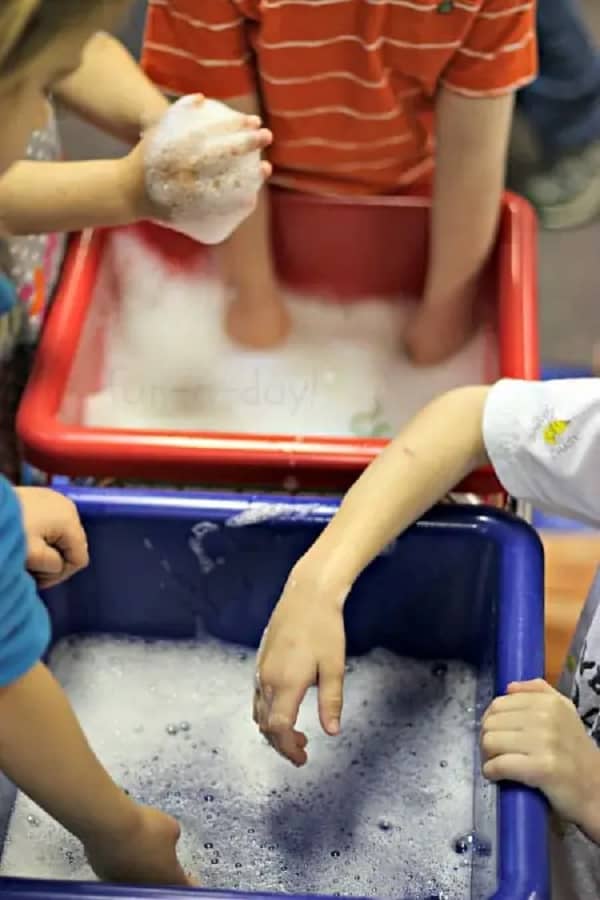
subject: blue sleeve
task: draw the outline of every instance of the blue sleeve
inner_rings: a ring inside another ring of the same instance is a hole
[[[14,491],[6,480],[0,476],[0,687],[10,684],[28,672],[42,658],[50,639],[50,628],[48,612],[38,596],[35,583],[26,570],[26,548],[20,504]]]

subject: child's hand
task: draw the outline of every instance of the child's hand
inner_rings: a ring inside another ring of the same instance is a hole
[[[60,494],[48,488],[17,488],[16,490],[22,509],[24,527],[27,543],[27,567],[41,588],[49,588],[67,579],[89,564],[87,540],[75,504]]]
[[[492,781],[514,781],[542,790],[559,816],[581,827],[595,842],[599,839],[600,752],[586,732],[573,703],[540,679],[508,685],[508,695],[494,699],[482,721],[481,746],[484,760],[483,774]]]
[[[186,875],[177,858],[176,848],[180,835],[180,828],[177,822],[169,816],[157,810],[146,807],[139,807],[135,827],[122,836],[112,834],[105,838],[86,843],[85,848],[88,860],[97,877],[105,881],[127,884],[151,884],[165,886],[192,886],[192,882]]]
[[[345,634],[342,610],[345,597],[327,596],[292,573],[282,596],[272,616],[259,650],[254,705],[254,719],[263,734],[278,752],[297,766],[303,766],[307,760],[307,737],[295,728],[300,706],[307,691],[313,685],[318,684],[319,716],[322,728],[330,736],[339,734],[343,697],[343,683],[345,667]]]
[[[204,133],[177,144],[177,155],[165,156],[163,179],[172,186],[170,191],[166,189],[160,192],[166,196],[171,194],[178,199],[187,192],[205,196],[210,204],[214,193],[219,190],[219,182],[239,159],[267,147],[272,141],[271,132],[262,127],[259,117],[232,113],[230,120],[222,124],[207,125]],[[158,220],[169,224],[176,215],[176,210],[151,198],[148,183],[148,149],[158,122],[146,132],[137,146],[121,161],[122,171],[122,189],[130,199],[132,218]],[[265,181],[271,175],[271,165],[264,160],[261,166],[262,177]],[[201,106],[204,100],[201,94],[195,98],[195,106]]]

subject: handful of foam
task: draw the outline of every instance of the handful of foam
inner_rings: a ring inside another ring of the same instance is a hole
[[[263,180],[259,150],[244,153],[250,132],[243,126],[245,117],[219,102],[193,95],[182,98],[174,104],[148,136],[145,159],[146,186],[150,199],[163,211],[167,226],[206,244],[215,244],[225,240],[254,209]]]

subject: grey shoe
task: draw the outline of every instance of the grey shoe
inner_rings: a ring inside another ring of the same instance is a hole
[[[562,156],[543,174],[535,175],[526,180],[522,192],[536,209],[542,226],[549,230],[575,228],[587,224],[600,216],[600,141],[591,144],[577,152]]]

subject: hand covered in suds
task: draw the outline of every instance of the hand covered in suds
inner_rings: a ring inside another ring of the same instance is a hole
[[[162,220],[172,228],[206,244],[216,244],[226,239],[255,208],[259,191],[270,172],[270,164],[261,160],[260,151],[272,141],[271,133],[262,127],[259,117],[243,115],[218,102],[204,99],[201,94],[181,98],[145,136],[138,152],[142,152],[145,190],[149,203],[149,217]]]

